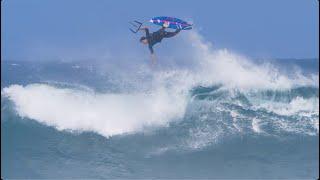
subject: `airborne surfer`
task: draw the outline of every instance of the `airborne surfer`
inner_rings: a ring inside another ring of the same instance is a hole
[[[192,24],[190,24],[180,19],[171,17],[161,16],[159,17],[155,17],[150,20],[150,22],[157,25],[162,26],[162,28],[157,31],[150,33],[148,28],[146,27],[141,27],[143,23],[138,21],[134,21],[129,23],[138,29],[134,30],[130,28],[129,28],[131,32],[136,33],[139,31],[145,31],[146,35],[140,38],[140,42],[148,46],[151,53],[152,64],[156,63],[156,57],[154,53],[153,46],[156,44],[161,42],[163,38],[170,38],[176,35],[182,30],[188,30],[192,29]],[[165,30],[167,28],[175,29],[177,30],[173,32],[169,32]]]
[[[150,33],[148,28],[147,27],[143,27],[139,29],[142,30],[144,30],[146,34],[146,36],[142,36],[140,39],[140,42],[146,45],[148,45],[150,51],[153,64],[155,63],[156,59],[154,52],[153,47],[156,43],[160,43],[161,42],[163,38],[169,38],[174,36],[178,34],[181,30],[179,29],[175,30],[177,31],[171,32],[165,31],[165,28],[167,27],[163,27],[157,31],[152,33]]]

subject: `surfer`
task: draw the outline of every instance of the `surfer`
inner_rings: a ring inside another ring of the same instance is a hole
[[[163,27],[157,31],[152,33],[150,33],[148,28],[147,27],[143,27],[138,30],[144,30],[146,34],[147,35],[140,38],[140,42],[146,45],[148,45],[149,49],[151,53],[151,57],[154,65],[156,58],[154,54],[153,46],[157,43],[159,43],[161,42],[163,38],[169,38],[174,36],[178,34],[181,30],[179,29],[175,30],[177,31],[171,32],[165,31],[165,28],[167,27]]]
[[[156,44],[161,42],[163,38],[170,38],[176,35],[182,30],[188,30],[192,29],[192,24],[187,23],[187,22],[177,18],[172,17],[160,16],[159,17],[155,17],[150,20],[151,23],[162,26],[162,28],[155,32],[151,33],[150,33],[148,28],[146,27],[142,27],[143,23],[135,20],[136,21],[128,22],[136,28],[135,30],[131,28],[128,29],[133,33],[136,33],[140,31],[145,31],[146,35],[140,38],[140,42],[148,46],[151,53],[152,64],[156,63],[156,57],[154,53],[153,46]],[[169,32],[165,30],[167,28],[176,29],[176,31],[174,32]]]

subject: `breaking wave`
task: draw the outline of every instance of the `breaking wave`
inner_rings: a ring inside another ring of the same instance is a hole
[[[269,62],[257,64],[247,58],[225,50],[213,50],[210,43],[204,41],[200,35],[195,32],[188,35],[184,40],[190,42],[191,47],[186,47],[187,57],[193,66],[186,68],[176,68],[157,70],[153,70],[143,65],[128,76],[124,75],[116,81],[111,82],[110,88],[118,87],[116,92],[98,92],[90,88],[77,88],[57,83],[33,83],[26,85],[11,85],[2,89],[1,94],[9,99],[14,103],[16,112],[22,117],[30,118],[44,124],[55,127],[59,130],[76,131],[92,131],[107,137],[117,135],[140,132],[151,127],[164,127],[177,126],[185,129],[186,136],[180,145],[193,148],[201,148],[218,141],[221,137],[236,134],[280,135],[284,133],[289,133],[309,135],[317,135],[319,131],[319,89],[318,84],[319,80],[317,74],[303,74],[298,71],[289,75],[282,72],[280,68]],[[120,77],[112,77],[112,73],[108,72],[112,80]]]

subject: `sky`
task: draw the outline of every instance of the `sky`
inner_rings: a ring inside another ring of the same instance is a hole
[[[128,29],[128,22],[132,20],[146,21],[156,16],[174,16],[192,22],[195,28],[207,41],[212,43],[214,48],[225,48],[253,58],[262,58],[266,57],[279,58],[318,58],[319,46],[319,4],[317,0],[197,0],[182,1],[178,0],[164,0],[158,1],[140,0],[38,0],[1,0],[1,60],[56,59],[71,54],[85,58],[94,54],[102,54],[106,52],[115,52],[126,53],[126,51],[141,48],[133,34]],[[152,29],[157,27],[148,24]]]

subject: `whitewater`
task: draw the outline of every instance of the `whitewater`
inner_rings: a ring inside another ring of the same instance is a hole
[[[200,178],[208,177],[215,178],[309,178],[318,177],[319,97],[319,69],[311,69],[289,62],[282,64],[275,60],[254,60],[226,49],[217,49],[197,32],[193,31],[182,37],[184,54],[180,56],[189,64],[182,66],[161,66],[157,68],[150,67],[146,62],[127,68],[100,62],[49,62],[45,63],[27,62],[2,62],[1,97],[1,128],[8,140],[2,139],[8,148],[3,151],[7,157],[4,161],[11,164],[11,169],[1,170],[11,178],[27,177],[34,178],[84,177],[89,178]],[[6,144],[10,141],[10,132],[16,133],[13,137],[14,143],[23,142],[18,148]],[[37,134],[39,143],[31,137],[20,135],[27,132]],[[48,159],[53,162],[47,169],[40,168]],[[17,164],[31,162],[31,165],[26,167]],[[14,173],[12,169],[22,169],[20,174]],[[32,152],[42,152],[38,157]],[[19,153],[17,159],[9,158]],[[201,172],[192,170],[201,167]],[[171,61],[176,58],[168,57]],[[318,60],[311,61],[317,64]]]

